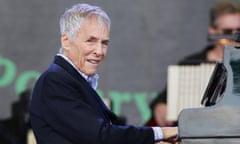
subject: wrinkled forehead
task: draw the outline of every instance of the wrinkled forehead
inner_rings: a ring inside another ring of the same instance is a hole
[[[106,23],[100,18],[95,16],[91,16],[87,18],[82,21],[81,26],[79,30],[78,34],[83,34],[87,37],[90,36],[94,37],[98,37],[100,39],[109,39],[109,32],[110,32],[108,27]]]

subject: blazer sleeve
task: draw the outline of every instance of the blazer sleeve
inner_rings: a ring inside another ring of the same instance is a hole
[[[84,88],[80,90],[78,89],[79,85],[76,87],[77,81],[68,77],[63,77],[57,73],[49,73],[45,78],[43,82],[42,91],[43,103],[42,107],[43,115],[44,119],[52,129],[64,137],[65,137],[74,143],[84,143],[93,144],[97,143],[108,144],[148,144],[154,144],[154,136],[152,128],[146,127],[123,126],[119,126],[111,124],[105,121],[101,115],[84,100],[84,97],[92,95],[83,95],[86,94],[80,91],[84,91]]]

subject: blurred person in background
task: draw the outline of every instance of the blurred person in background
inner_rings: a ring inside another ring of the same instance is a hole
[[[210,23],[208,28],[208,32],[209,36],[214,35],[231,35],[235,33],[240,30],[240,5],[239,3],[235,3],[228,1],[221,1],[217,3],[210,9],[209,15],[209,19]],[[202,50],[201,51],[186,57],[178,63],[180,64],[178,65],[193,64],[197,64],[203,62],[217,62],[217,61],[221,62],[223,59],[224,45],[230,45],[234,46],[239,44],[232,40],[226,39],[218,39],[220,40],[209,41],[209,44]],[[177,124],[176,122],[172,122],[167,120],[166,118],[167,102],[167,93],[166,88],[161,92],[160,92],[156,98],[152,101],[150,105],[152,113],[152,118],[151,116],[150,120],[145,123],[146,126],[176,126]]]
[[[19,100],[12,103],[11,108],[11,116],[9,119],[1,120],[0,123],[0,144],[26,144],[27,142],[27,135],[29,128],[30,130],[29,115],[28,108],[29,104],[29,100],[31,95],[31,89],[27,89],[25,90],[19,94]]]

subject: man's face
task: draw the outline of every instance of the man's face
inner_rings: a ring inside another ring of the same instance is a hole
[[[240,31],[240,14],[236,13],[234,14],[226,14],[219,17],[218,18],[215,23],[215,27],[210,27],[209,29],[209,33],[215,35],[219,35],[223,34],[228,35],[236,33],[239,29]],[[235,46],[240,44],[232,40],[226,39],[221,39],[216,41],[215,42],[215,47],[214,49],[218,51],[218,56],[220,56],[222,60],[223,54],[223,50],[225,45]]]
[[[80,71],[89,76],[94,75],[96,72],[98,67],[105,57],[107,53],[108,44],[109,40],[109,30],[107,26],[107,25],[100,21],[95,17],[91,17],[87,18],[82,22],[80,30],[76,37],[73,41],[67,40],[69,44],[67,48],[65,46],[65,51],[66,51],[65,55],[75,64]]]

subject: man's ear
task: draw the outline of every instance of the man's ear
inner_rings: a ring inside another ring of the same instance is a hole
[[[69,50],[70,46],[70,41],[67,35],[65,34],[64,33],[61,37],[61,42],[62,48],[65,48],[63,49]]]

